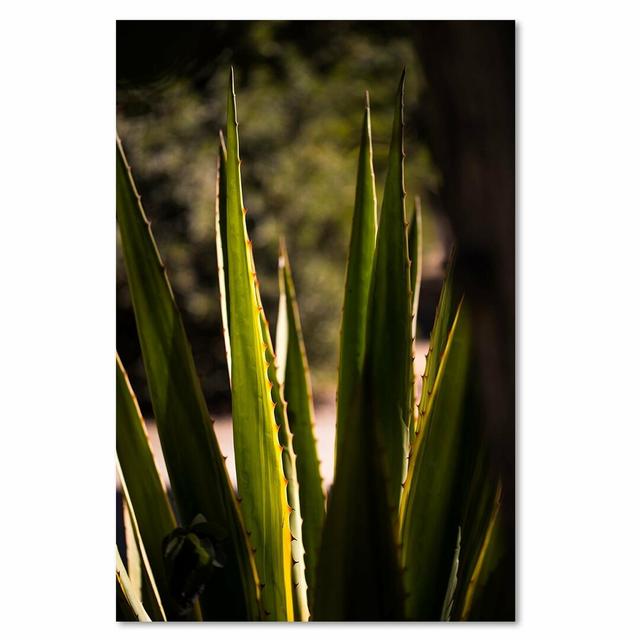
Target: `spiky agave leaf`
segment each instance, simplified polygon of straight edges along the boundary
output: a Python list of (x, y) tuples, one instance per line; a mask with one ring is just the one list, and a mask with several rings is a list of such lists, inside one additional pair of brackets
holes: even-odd
[(366, 347), (367, 314), (377, 229), (376, 197), (372, 147), (369, 96), (367, 91), (362, 127), (356, 185), (355, 201), (346, 274), (341, 326), (337, 393), (336, 398), (337, 405), (335, 455), (334, 468), (340, 455), (345, 432), (348, 427), (346, 420), (348, 412), (355, 395), (354, 391), (362, 373)]
[(184, 327), (168, 280), (119, 139), (117, 143), (117, 217), (129, 286), (154, 413), (172, 487), (182, 522), (189, 523), (199, 514), (226, 531), (228, 563), (219, 576), (219, 582), (207, 588), (201, 598), (203, 613), (206, 619), (255, 619), (260, 618), (258, 581), (254, 562), (243, 527), (237, 503), (211, 422)]
[[(389, 160), (389, 168), (371, 278), (362, 373), (351, 387), (351, 400), (343, 402), (344, 425), (337, 453), (335, 478), (329, 499), (319, 558), (314, 620), (395, 620), (403, 618), (403, 590), (399, 567), (396, 510), (405, 456), (404, 452), (412, 393), (410, 376), (411, 322), (411, 297), (406, 223), (404, 211), (402, 128), (404, 72), (398, 90)], [(351, 369), (357, 374), (357, 364)]]
[[(275, 404), (274, 413), (278, 429), (278, 438), (282, 451), (282, 459), (286, 485), (287, 499), (290, 513), (289, 520), (291, 535), (291, 551), (294, 619), (298, 621), (309, 621), (310, 611), (308, 600), (308, 584), (306, 576), (306, 552), (303, 525), (303, 515), (300, 498), (300, 489), (297, 457), (293, 441), (293, 436), (288, 417), (287, 404), (284, 394), (284, 382), (281, 376), (281, 371), (284, 367), (278, 365), (265, 312), (262, 303), (258, 287), (256, 287), (256, 298), (260, 312), (260, 322), (263, 339), (266, 345), (265, 353), (268, 364), (267, 374), (272, 387), (272, 398)], [(255, 263), (251, 253), (252, 266), (255, 272)]]
[(294, 615), (295, 620), (306, 621), (310, 618), (310, 609), (308, 599), (308, 583), (306, 575), (306, 565), (307, 565), (305, 532), (303, 528), (303, 513), (301, 502), (297, 456), (288, 417), (287, 403), (283, 394), (283, 385), (278, 378), (279, 368), (273, 348), (265, 315), (261, 313), (261, 323), (265, 342), (268, 346), (266, 355), (269, 366), (268, 371), (269, 381), (273, 385), (272, 396), (275, 402), (275, 417), (279, 428), (278, 435), (280, 444), (283, 449), (282, 453), (283, 467), (286, 480), (287, 498), (290, 509), (289, 523), (291, 532), (291, 548)]
[[(420, 199), (417, 195), (414, 200), (414, 209), (410, 224), (409, 223), (408, 242), (410, 265), (410, 279), (412, 295), (412, 363), (415, 359), (415, 345), (420, 291), (422, 271), (422, 220)], [(409, 429), (409, 442), (413, 442), (418, 414), (415, 393), (415, 375), (412, 383), (411, 407)]]
[[(272, 397), (275, 402), (274, 414), (278, 428), (278, 438), (283, 450), (283, 466), (286, 482), (288, 503), (291, 507), (289, 520), (292, 536), (291, 548), (294, 615), (294, 619), (305, 621), (309, 618), (307, 598), (307, 584), (305, 576), (305, 555), (302, 531), (302, 523), (295, 455), (289, 426), (271, 338), (258, 287), (255, 286), (256, 303), (260, 311), (260, 323), (264, 342), (266, 346), (265, 353), (268, 365), (268, 376), (272, 387)], [(222, 198), (226, 193), (226, 187), (221, 181), (226, 180), (227, 156), (223, 135), (220, 133), (216, 198), (216, 244), (221, 311), (227, 356), (227, 362), (231, 383), (231, 371), (232, 361), (228, 338), (229, 334), (228, 275), (228, 254), (226, 200)], [(255, 263), (250, 252), (251, 268), (255, 273)]]
[(426, 413), (426, 427), (419, 432), (412, 446), (407, 476), (400, 506), (402, 557), (408, 594), (406, 606), (407, 616), (413, 620), (439, 620), (445, 600), (456, 543), (457, 532), (461, 515), (457, 507), (458, 497), (456, 490), (462, 467), (463, 420), (462, 409), (465, 394), (471, 335), (467, 306), (461, 302), (452, 325)]
[(265, 617), (275, 620), (292, 620), (294, 616), (291, 571), (291, 534), (282, 453), (274, 411), (276, 404), (272, 398), (266, 354), (268, 346), (263, 337), (257, 293), (258, 283), (253, 264), (251, 245), (247, 234), (241, 184), (238, 128), (233, 73), (231, 69), (227, 107), (227, 135), (228, 151), (226, 196), (229, 303), (229, 327), (231, 354), (232, 410), (236, 467), (242, 510), (255, 552), (256, 562), (262, 586), (262, 604)]
[(286, 410), (291, 432), (294, 437), (293, 446), (297, 460), (296, 464), (300, 483), (300, 500), (302, 520), (302, 530), (305, 552), (305, 569), (308, 592), (309, 609), (313, 612), (313, 599), (316, 569), (325, 514), (325, 502), (314, 430), (315, 422), (309, 371), (291, 268), (284, 240), (281, 240), (279, 264), (280, 304), (277, 333), (280, 342), (276, 344), (278, 353), (285, 360), (279, 364), (284, 378), (284, 394), (286, 401)]
[(378, 432), (382, 440), (391, 504), (397, 505), (406, 468), (406, 460), (413, 401), (412, 328), (411, 315), (412, 299), (406, 216), (405, 212), (403, 122), (404, 70), (397, 92), (388, 167), (374, 258), (368, 314), (367, 345), (364, 367), (365, 386), (370, 390), (364, 400), (372, 405), (372, 429)]

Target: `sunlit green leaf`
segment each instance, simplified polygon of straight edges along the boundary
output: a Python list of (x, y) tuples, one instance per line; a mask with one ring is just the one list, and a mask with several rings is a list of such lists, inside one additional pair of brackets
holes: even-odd
[(307, 621), (309, 617), (308, 586), (306, 574), (306, 540), (303, 529), (301, 500), (298, 467), (292, 433), (290, 428), (286, 403), (283, 393), (283, 385), (279, 378), (277, 363), (265, 315), (261, 312), (261, 322), (263, 337), (267, 346), (266, 352), (269, 381), (273, 385), (272, 393), (275, 403), (274, 413), (279, 428), (278, 436), (282, 451), (283, 468), (286, 480), (287, 498), (290, 509), (289, 523), (292, 537), (291, 546), (294, 616), (295, 620)]
[(246, 227), (241, 185), (238, 125), (232, 70), (230, 79), (227, 108), (227, 142), (228, 146), (226, 206), (229, 298), (228, 305), (231, 354), (232, 408), (236, 469), (243, 516), (255, 551), (256, 563), (263, 588), (261, 593), (264, 616), (274, 620), (292, 620), (294, 616), (291, 571), (291, 534), (281, 445), (278, 438), (278, 426), (274, 415), (275, 403), (272, 397), (266, 355), (267, 345), (263, 338), (258, 300), (256, 290), (258, 286)]
[[(283, 467), (286, 480), (287, 496), (288, 504), (292, 507), (289, 519), (292, 537), (291, 546), (294, 619), (306, 621), (309, 616), (307, 597), (307, 584), (305, 574), (305, 556), (302, 531), (302, 523), (295, 455), (289, 426), (271, 338), (258, 287), (255, 287), (256, 305), (260, 310), (260, 322), (263, 340), (266, 346), (265, 354), (268, 365), (269, 382), (273, 385), (272, 396), (275, 402), (274, 414), (278, 428), (278, 439), (283, 449), (282, 453)], [(219, 184), (217, 189), (216, 212), (216, 247), (218, 259), (218, 276), (220, 291), (220, 300), (226, 344), (228, 334), (229, 320), (228, 297), (225, 293), (228, 289), (228, 266), (226, 201), (221, 198), (226, 192), (226, 185)], [(223, 137), (221, 133), (218, 160), (218, 181), (226, 180), (226, 171), (227, 155)], [(231, 383), (231, 351), (227, 349), (227, 361)], [(251, 252), (251, 270), (255, 271), (253, 256)]]
[(282, 352), (285, 361), (279, 363), (284, 373), (284, 393), (289, 426), (292, 434), (300, 489), (299, 495), (302, 519), (302, 533), (304, 542), (306, 581), (309, 587), (309, 607), (312, 612), (316, 569), (325, 514), (325, 499), (323, 490), (314, 430), (315, 421), (310, 378), (294, 284), (284, 240), (281, 244), (279, 271), (281, 304), (277, 331), (281, 341), (277, 345), (279, 358)]

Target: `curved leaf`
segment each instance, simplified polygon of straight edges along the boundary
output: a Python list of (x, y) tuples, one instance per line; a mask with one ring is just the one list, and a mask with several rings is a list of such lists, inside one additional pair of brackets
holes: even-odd
[[(129, 554), (129, 545), (135, 548), (137, 554), (132, 554), (139, 563), (140, 574), (140, 592), (142, 596), (143, 585), (148, 587), (150, 604), (149, 609), (154, 620), (166, 621), (166, 616), (163, 608), (155, 579), (149, 561), (129, 492), (126, 483), (119, 460), (117, 460), (117, 469), (126, 508), (127, 517), (125, 520), (131, 529), (131, 535), (127, 542), (127, 554)], [(131, 573), (131, 565), (129, 567)]]
[[(489, 619), (494, 620), (513, 619), (513, 590), (512, 579), (513, 571), (500, 575), (500, 569), (506, 569), (506, 565), (500, 566), (509, 557), (504, 532), (504, 520), (501, 512), (502, 496), (502, 487), (496, 464), (491, 463), (490, 450), (482, 433), (478, 433), (479, 437), (468, 442), (473, 458), (473, 474), (466, 488), (466, 507), (462, 523), (462, 534), (463, 538), (460, 561), (459, 578), (453, 605), (453, 616), (463, 620), (476, 620)], [(472, 404), (472, 411), (476, 410)]]
[(460, 602), (462, 609), (460, 615), (461, 620), (473, 619), (475, 607), (482, 596), (482, 591), (486, 589), (489, 578), (500, 560), (501, 552), (499, 536), (499, 521), (502, 493), (501, 483), (498, 483), (491, 506), (491, 511), (482, 536), (482, 541), (477, 551), (468, 580), (461, 591)]
[(117, 620), (128, 621), (150, 622), (150, 619), (142, 604), (136, 596), (135, 591), (132, 585), (117, 548), (116, 546), (116, 616)]

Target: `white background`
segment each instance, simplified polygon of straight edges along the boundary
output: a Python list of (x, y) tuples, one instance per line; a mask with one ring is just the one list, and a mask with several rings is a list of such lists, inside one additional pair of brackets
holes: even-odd
[(640, 486), (639, 293), (640, 24), (632, 3), (507, 2), (383, 3), (287, 3), (207, 2), (57, 2), (4, 3), (0, 23), (0, 271), (2, 300), (0, 310), (0, 483), (2, 502), (0, 569), (0, 626), (4, 637), (110, 637), (116, 634), (203, 634), (225, 638), (248, 633), (325, 635), (354, 633), (348, 627), (332, 625), (224, 626), (117, 625), (114, 621), (114, 482), (115, 218), (114, 214), (115, 18), (366, 18), (405, 19), (496, 18), (517, 20), (518, 100), (518, 554), (517, 625), (366, 625), (366, 635), (530, 637), (593, 633), (597, 637), (638, 637), (637, 611), (640, 607), (638, 490)]

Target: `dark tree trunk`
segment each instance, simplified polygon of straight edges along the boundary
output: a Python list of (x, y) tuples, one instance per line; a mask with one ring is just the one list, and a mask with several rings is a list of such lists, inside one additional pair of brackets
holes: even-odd
[(512, 20), (491, 22), (423, 22), (414, 24), (414, 40), (425, 71), (428, 87), (424, 97), (423, 126), (443, 178), (439, 204), (450, 220), (458, 247), (457, 272), (473, 312), (475, 370), (479, 372), (480, 409), (485, 434), (490, 443), (492, 465), (501, 472), (504, 484), (504, 512), (510, 547), (510, 560), (505, 582), (509, 586), (501, 615), (507, 618), (514, 615), (515, 559), (515, 24)]

